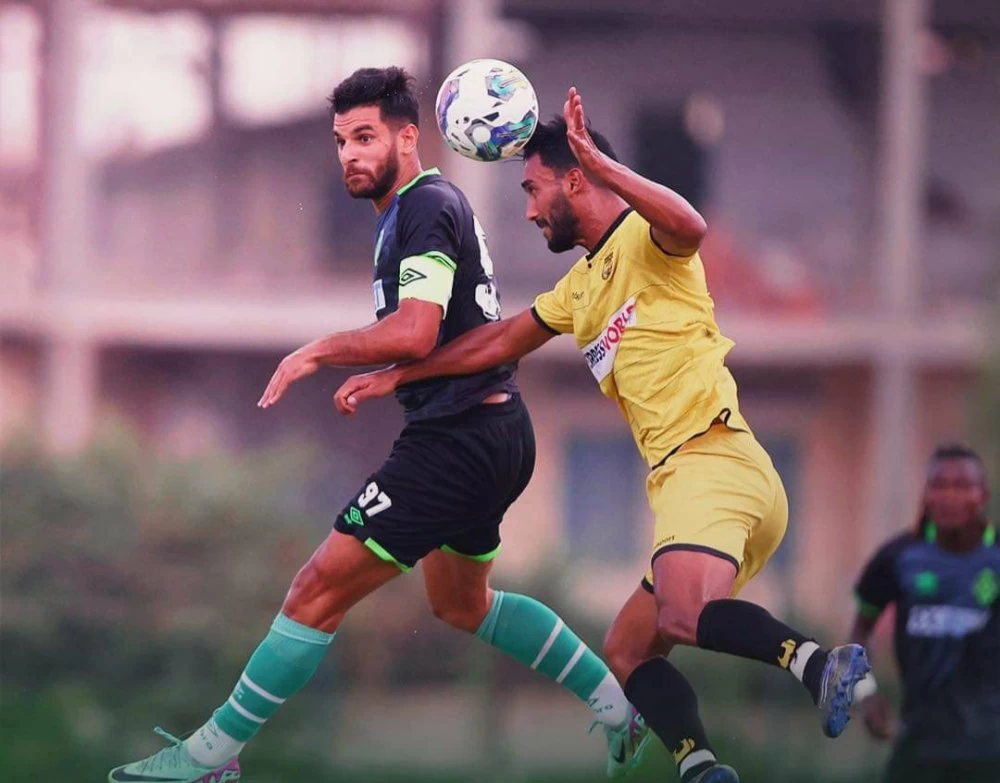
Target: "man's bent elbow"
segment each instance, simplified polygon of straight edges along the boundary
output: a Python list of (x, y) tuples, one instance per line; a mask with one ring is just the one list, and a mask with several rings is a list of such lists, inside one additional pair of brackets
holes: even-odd
[(416, 333), (411, 335), (405, 340), (401, 346), (403, 355), (400, 359), (411, 361), (418, 361), (427, 358), (435, 349), (437, 342), (437, 333), (427, 334)]
[(678, 242), (687, 247), (692, 247), (696, 248), (700, 246), (704, 240), (708, 230), (707, 222), (699, 213), (694, 212), (683, 224), (676, 233)]

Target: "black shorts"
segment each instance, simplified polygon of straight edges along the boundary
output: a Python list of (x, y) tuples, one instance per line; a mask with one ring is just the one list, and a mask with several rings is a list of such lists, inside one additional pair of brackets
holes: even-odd
[(997, 783), (1000, 779), (1000, 756), (996, 755), (975, 759), (942, 760), (917, 756), (903, 748), (897, 748), (890, 759), (883, 778), (883, 783)]
[(383, 559), (409, 571), (423, 556), (438, 548), (484, 562), (496, 556), (500, 547), (499, 525), (508, 507), (520, 496), (532, 476), (535, 460), (535, 441), (530, 417), (519, 395), (501, 404), (481, 404), (460, 414), (410, 423), (403, 428), (382, 468), (368, 478), (358, 495), (336, 518), (335, 530), (356, 537)]

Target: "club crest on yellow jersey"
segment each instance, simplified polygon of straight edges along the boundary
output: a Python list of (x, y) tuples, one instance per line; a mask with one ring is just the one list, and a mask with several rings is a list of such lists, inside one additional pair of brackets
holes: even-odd
[(603, 262), (601, 274), (602, 280), (607, 281), (611, 277), (614, 272), (615, 266), (615, 261), (614, 254), (610, 253), (605, 258)]

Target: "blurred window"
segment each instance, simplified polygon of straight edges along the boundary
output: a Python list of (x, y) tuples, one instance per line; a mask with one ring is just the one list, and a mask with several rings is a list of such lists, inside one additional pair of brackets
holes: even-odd
[(632, 562), (638, 553), (638, 547), (648, 535), (647, 527), (642, 521), (646, 505), (644, 480), (647, 470), (631, 437), (626, 434), (606, 435), (576, 433), (569, 436), (566, 445), (566, 523), (569, 550), (572, 556), (616, 562)]
[(770, 434), (757, 432), (757, 437), (769, 454), (775, 467), (782, 479), (789, 500), (789, 525), (781, 545), (771, 560), (769, 566), (774, 568), (783, 576), (789, 572), (796, 547), (796, 539), (795, 532), (797, 528), (801, 456), (798, 440), (793, 436), (785, 434)]
[(706, 195), (706, 177), (707, 155), (706, 148), (696, 140), (692, 134), (692, 125), (682, 108), (647, 107), (640, 108), (637, 115), (635, 137), (635, 150), (636, 170), (645, 177), (674, 189), (688, 200), (697, 208), (703, 208)]

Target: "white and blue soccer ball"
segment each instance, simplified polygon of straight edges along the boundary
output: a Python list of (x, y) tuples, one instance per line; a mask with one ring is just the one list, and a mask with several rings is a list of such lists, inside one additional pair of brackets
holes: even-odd
[(538, 104), (534, 89), (523, 73), (511, 64), (495, 59), (476, 59), (459, 66), (444, 81), (438, 93), (436, 103), (436, 117), (439, 129), (449, 147), (467, 158), (487, 162), (509, 158), (519, 153), (531, 137), (538, 123)]

